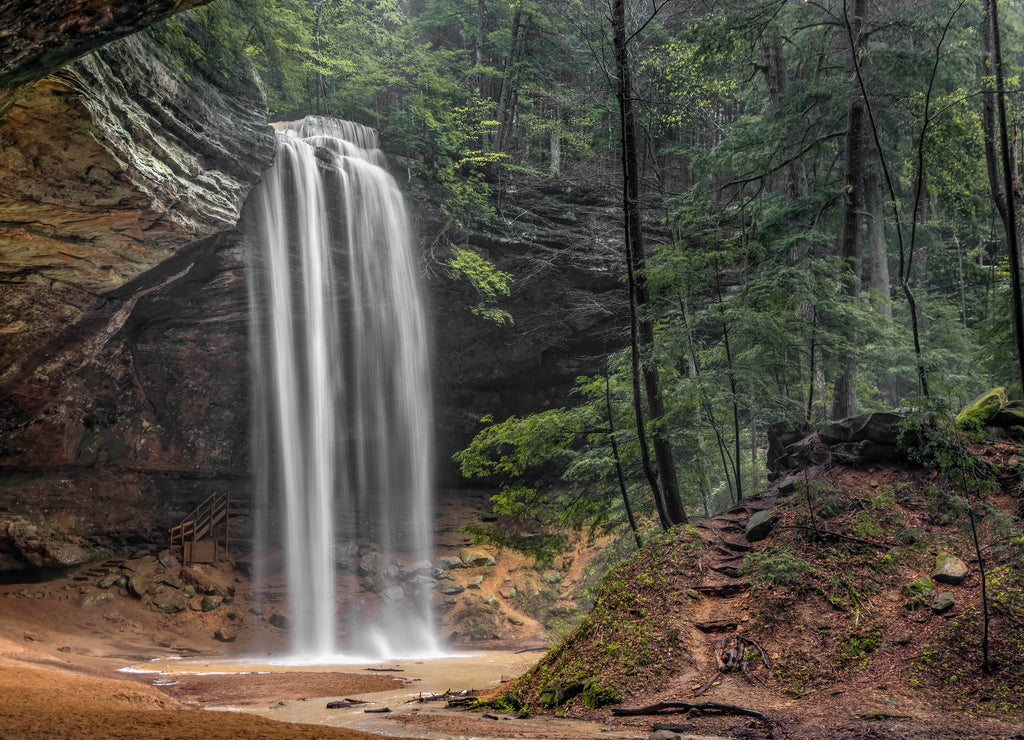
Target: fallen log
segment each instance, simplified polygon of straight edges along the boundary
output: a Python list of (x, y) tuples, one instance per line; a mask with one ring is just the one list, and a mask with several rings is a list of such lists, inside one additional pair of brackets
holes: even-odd
[(622, 707), (612, 707), (612, 716), (639, 716), (653, 714), (666, 710), (684, 712), (697, 711), (703, 713), (728, 714), (752, 717), (767, 722), (771, 721), (767, 715), (759, 711), (733, 705), (717, 703), (709, 703), (695, 704), (679, 701), (667, 701), (645, 706), (632, 708)]
[(370, 709), (365, 709), (364, 713), (380, 714), (385, 713), (389, 713), (391, 712), (390, 708), (385, 706), (380, 708)]

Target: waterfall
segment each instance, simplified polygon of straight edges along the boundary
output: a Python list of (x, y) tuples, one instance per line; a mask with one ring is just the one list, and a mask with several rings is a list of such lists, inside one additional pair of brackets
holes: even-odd
[[(382, 657), (437, 652), (432, 615), (429, 564), (432, 548), (432, 429), (427, 324), (403, 198), (393, 178), (385, 171), (374, 131), (359, 124), (309, 116), (302, 121), (278, 125), (276, 160), (254, 193), (251, 225), (258, 247), (250, 257), (251, 336), (253, 359), (257, 537), (281, 546), (287, 583), (292, 658), (322, 661), (343, 652)], [(349, 573), (358, 563), (363, 580)], [(340, 614), (339, 603), (349, 603), (348, 612)]]

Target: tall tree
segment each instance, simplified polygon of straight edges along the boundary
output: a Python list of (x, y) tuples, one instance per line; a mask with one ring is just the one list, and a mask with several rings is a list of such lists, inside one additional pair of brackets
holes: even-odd
[[(651, 355), (654, 343), (654, 324), (649, 312), (649, 292), (645, 275), (646, 259), (642, 228), (640, 197), (640, 174), (631, 73), (625, 22), (625, 0), (612, 0), (612, 26), (620, 121), (624, 232), (629, 290), (631, 343), (634, 380), (634, 403), (644, 469), (664, 527), (687, 522), (687, 518), (680, 495), (672, 450), (665, 425), (665, 410), (661, 393), (657, 363)], [(639, 390), (640, 374), (643, 378), (648, 409), (651, 417), (652, 437), (657, 473), (651, 463)]]

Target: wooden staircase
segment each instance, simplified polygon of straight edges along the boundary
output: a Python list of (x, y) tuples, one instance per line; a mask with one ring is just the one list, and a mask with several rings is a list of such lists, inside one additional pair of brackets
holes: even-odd
[(231, 539), (231, 519), (245, 513), (245, 508), (242, 501), (231, 498), (230, 493), (218, 492), (211, 495), (191, 512), (176, 526), (170, 529), (170, 551), (178, 556), (183, 564), (196, 563), (214, 563), (220, 555), (226, 555)]

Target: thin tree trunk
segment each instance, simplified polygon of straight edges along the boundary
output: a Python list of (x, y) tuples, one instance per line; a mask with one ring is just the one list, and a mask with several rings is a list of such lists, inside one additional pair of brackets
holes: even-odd
[(502, 80), (498, 100), (498, 107), (496, 117), (499, 125), (495, 133), (495, 152), (501, 152), (507, 137), (510, 104), (512, 96), (513, 81), (509, 70), (518, 68), (519, 54), (519, 40), (522, 9), (522, 0), (516, 3), (512, 22), (510, 46), (502, 65)]
[(639, 551), (643, 547), (629, 498), (623, 468), (616, 438), (610, 392), (610, 379), (608, 373), (605, 374), (606, 384), (605, 390), (606, 410), (609, 427), (609, 438), (611, 445), (620, 492), (626, 512), (629, 525)]
[(998, 122), (1000, 139), (1006, 211), (1007, 245), (1010, 265), (1011, 287), (1013, 302), (1013, 318), (1017, 356), (1017, 364), (1022, 378), (1024, 378), (1024, 303), (1021, 292), (1021, 270), (1017, 223), (1017, 209), (1014, 170), (1011, 165), (1010, 147), (1005, 100), (1005, 88), (1000, 37), (997, 0), (986, 0), (989, 5), (992, 25), (992, 47), (995, 72)]
[[(612, 20), (620, 117), (623, 178), (623, 203), (628, 280), (630, 284), (633, 362), (634, 373), (642, 371), (648, 408), (651, 417), (653, 449), (657, 467), (657, 475), (652, 468), (646, 471), (655, 497), (663, 502), (666, 526), (685, 523), (687, 519), (679, 492), (671, 446), (665, 430), (664, 407), (660, 391), (657, 365), (650, 352), (653, 347), (653, 320), (648, 316), (639, 316), (640, 308), (647, 309), (650, 301), (645, 275), (645, 258), (639, 199), (639, 164), (637, 151), (635, 118), (625, 25), (625, 0), (612, 0)], [(638, 432), (644, 441), (646, 436), (639, 406), (637, 406)], [(644, 362), (640, 362), (641, 345), (649, 353)], [(642, 452), (647, 443), (641, 442)]]

